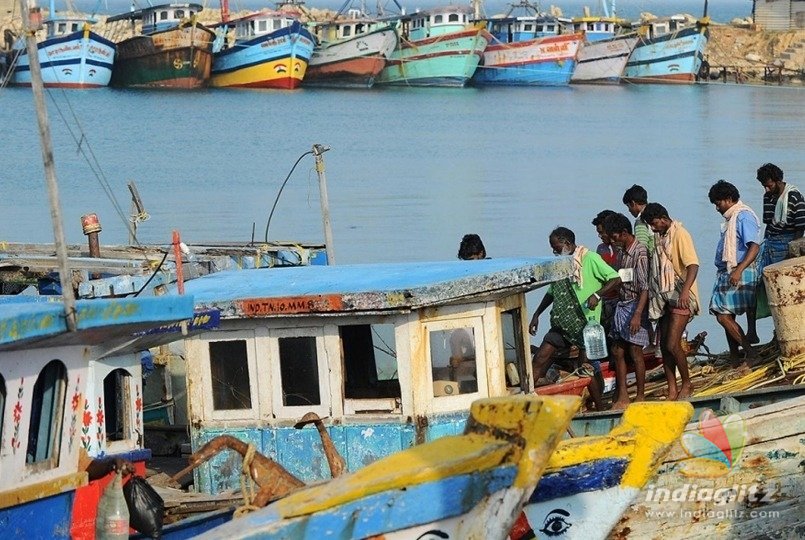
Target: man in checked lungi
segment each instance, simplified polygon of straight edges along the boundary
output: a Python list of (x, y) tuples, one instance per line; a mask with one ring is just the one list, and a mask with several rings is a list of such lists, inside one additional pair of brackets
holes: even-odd
[(620, 289), (609, 336), (612, 340), (612, 353), (615, 364), (616, 380), (616, 393), (611, 409), (625, 409), (629, 404), (627, 382), (626, 351), (634, 364), (636, 380), (636, 401), (644, 401), (645, 367), (643, 356), (643, 348), (649, 346), (648, 293), (648, 251), (646, 246), (637, 240), (633, 234), (630, 220), (624, 214), (616, 213), (604, 219), (603, 228), (613, 243), (621, 250), (619, 274), (622, 282)]
[(738, 189), (732, 183), (720, 180), (710, 188), (708, 195), (710, 201), (726, 219), (722, 224), (719, 242), (716, 248), (715, 261), (717, 272), (709, 309), (715, 316), (725, 330), (730, 352), (730, 359), (733, 366), (740, 364), (739, 347), (743, 347), (744, 359), (751, 366), (753, 348), (750, 340), (736, 320), (737, 315), (745, 313), (754, 306), (758, 275), (756, 261), (759, 252), (760, 240), (760, 222), (755, 212), (741, 201)]

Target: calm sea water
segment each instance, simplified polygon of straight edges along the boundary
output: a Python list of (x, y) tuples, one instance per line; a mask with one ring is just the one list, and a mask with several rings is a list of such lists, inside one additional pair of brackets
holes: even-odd
[[(620, 198), (627, 187), (639, 182), (692, 232), (701, 261), (699, 288), (707, 298), (714, 276), (713, 259), (721, 218), (707, 199), (708, 186), (722, 178), (736, 183), (745, 201), (759, 210), (763, 190), (755, 179), (756, 168), (768, 160), (779, 164), (794, 184), (805, 178), (805, 91), (793, 88), (712, 85), (691, 87), (579, 87), (552, 89), (420, 89), (345, 91), (328, 90), (159, 92), (114, 90), (50, 92), (48, 100), (66, 230), (69, 242), (83, 243), (79, 217), (86, 212), (98, 212), (103, 226), (102, 243), (126, 243), (128, 234), (96, 175), (78, 151), (68, 126), (97, 161), (102, 175), (126, 215), (130, 209), (126, 182), (134, 179), (151, 218), (140, 227), (140, 241), (168, 243), (173, 229), (180, 230), (185, 241), (236, 240), (264, 239), (267, 216), (280, 186), (297, 158), (317, 142), (333, 147), (325, 156), (337, 263), (454, 259), (463, 233), (480, 233), (491, 257), (548, 255), (548, 231), (561, 224), (575, 230), (579, 242), (592, 248), (599, 242), (590, 221), (603, 208), (626, 212)], [(2, 190), (0, 241), (49, 242), (52, 238), (32, 96), (25, 88), (0, 90), (0, 183)], [(313, 156), (304, 157), (284, 189), (270, 227), (270, 239), (321, 241), (323, 237)], [(712, 316), (698, 316), (690, 330), (709, 330), (709, 344), (723, 350), (724, 336)], [(537, 290), (528, 299), (534, 308), (543, 294)], [(760, 327), (765, 341), (772, 334), (769, 323)]]

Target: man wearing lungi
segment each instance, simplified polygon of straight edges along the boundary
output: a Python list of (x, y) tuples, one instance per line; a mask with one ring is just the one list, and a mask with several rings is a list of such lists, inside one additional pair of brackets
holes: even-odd
[(623, 214), (617, 213), (606, 218), (603, 225), (608, 236), (621, 251), (619, 274), (622, 282), (615, 310), (612, 327), (609, 335), (612, 340), (612, 353), (614, 358), (616, 375), (616, 392), (612, 409), (624, 409), (630, 403), (626, 384), (627, 374), (625, 354), (627, 350), (634, 364), (637, 390), (635, 401), (644, 401), (645, 373), (645, 366), (643, 358), (643, 348), (649, 345), (648, 294), (648, 250), (633, 234), (630, 220)]
[(710, 188), (708, 195), (710, 202), (714, 204), (717, 211), (723, 215), (725, 220), (722, 224), (719, 242), (716, 248), (715, 261), (717, 272), (709, 309), (725, 330), (733, 366), (739, 364), (739, 347), (742, 347), (746, 361), (751, 365), (752, 359), (752, 344), (735, 318), (755, 306), (755, 296), (758, 279), (756, 259), (759, 252), (760, 238), (760, 222), (755, 212), (741, 201), (738, 189), (732, 184), (721, 179)]
[[(690, 397), (693, 389), (689, 374), (686, 354), (681, 343), (683, 333), (687, 325), (699, 311), (699, 296), (696, 282), (699, 266), (698, 257), (690, 234), (679, 221), (672, 220), (663, 206), (657, 203), (648, 203), (641, 215), (655, 233), (654, 251), (650, 256), (649, 285), (649, 318), (657, 321), (665, 373), (668, 384), (668, 401)], [(681, 378), (681, 387), (677, 390), (676, 377), (677, 369)]]

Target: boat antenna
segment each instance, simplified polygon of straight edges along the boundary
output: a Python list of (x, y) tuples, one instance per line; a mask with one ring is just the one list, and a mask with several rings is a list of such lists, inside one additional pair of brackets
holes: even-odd
[(708, 14), (708, 0), (705, 0), (704, 4), (703, 17), (704, 18), (706, 18)]
[(50, 128), (43, 91), (43, 85), (37, 45), (35, 31), (31, 24), (27, 0), (19, 0), (22, 18), (25, 31), (26, 47), (31, 77), (31, 86), (37, 115), (44, 168), (49, 201), (51, 218), (54, 234), (54, 240), (59, 266), (59, 275), (65, 311), (65, 315), (68, 331), (72, 332), (76, 331), (76, 318), (75, 297), (65, 242), (57, 180), (55, 168)]

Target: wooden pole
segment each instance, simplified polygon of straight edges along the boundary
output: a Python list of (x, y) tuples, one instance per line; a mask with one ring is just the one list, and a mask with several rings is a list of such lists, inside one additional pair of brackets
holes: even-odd
[(63, 228), (58, 187), (53, 154), (51, 135), (43, 91), (43, 84), (35, 32), (31, 27), (27, 0), (19, 0), (26, 40), (26, 49), (29, 62), (31, 78), (31, 84), (37, 116), (44, 168), (50, 206), (50, 211), (59, 270), (67, 327), (71, 332), (76, 330), (76, 316), (75, 299)]
[(325, 236), (325, 245), (328, 262), (328, 265), (335, 265), (335, 260), (329, 206), (324, 163), (322, 155), (331, 148), (317, 144), (314, 144), (312, 148), (315, 160), (316, 171), (318, 175), (320, 192), (320, 200), (322, 217)]

